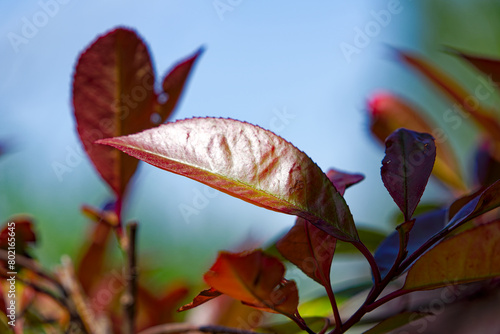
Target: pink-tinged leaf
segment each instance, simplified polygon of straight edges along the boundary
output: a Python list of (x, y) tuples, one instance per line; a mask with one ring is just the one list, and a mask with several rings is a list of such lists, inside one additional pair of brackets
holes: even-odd
[(453, 79), (430, 63), (423, 59), (415, 55), (401, 51), (398, 51), (400, 58), (407, 64), (414, 68), (424, 76), (438, 88), (442, 90), (448, 97), (457, 102), (472, 119), (481, 127), (486, 130), (491, 137), (500, 140), (500, 124), (492, 112), (484, 108), (477, 103), (470, 103), (470, 97), (474, 95), (469, 93)]
[(118, 196), (122, 196), (130, 179), (136, 170), (138, 161), (111, 148), (94, 144), (94, 140), (133, 133), (152, 126), (150, 119), (156, 100), (154, 89), (155, 76), (147, 47), (135, 32), (127, 29), (119, 28), (100, 37), (95, 41), (80, 55), (75, 71), (73, 82), (73, 104), (78, 133), (86, 151), (96, 168), (103, 178)]
[[(422, 246), (426, 241), (445, 227), (446, 220), (446, 209), (429, 212), (418, 216), (417, 216), (413, 225), (408, 235), (408, 241), (406, 248), (409, 256)], [(398, 255), (400, 247), (399, 233), (398, 231), (394, 231), (380, 244), (375, 253), (375, 259), (383, 279), (385, 277), (393, 265)]]
[(302, 218), (298, 218), (295, 224), (287, 234), (277, 242), (276, 247), (282, 256), (294, 264), (312, 279), (329, 289), (331, 285), (330, 278), (330, 270), (335, 250), (337, 239), (321, 230)]
[(194, 299), (191, 303), (185, 305), (179, 308), (178, 311), (179, 312), (185, 311), (191, 309), (207, 302), (223, 294), (213, 288), (209, 288), (200, 292)]
[(457, 235), (444, 240), (420, 257), (409, 270), (403, 289), (408, 290), (420, 290), (431, 289), (492, 278), (500, 276), (500, 221), (494, 221), (463, 232)]
[(163, 123), (175, 108), (193, 64), (200, 52), (175, 66), (165, 79), (163, 86), (168, 97), (166, 102), (160, 104), (155, 88), (155, 75), (147, 46), (134, 31), (122, 28), (118, 28), (98, 38), (80, 55), (76, 67), (73, 82), (73, 107), (79, 135), (85, 149), (97, 170), (119, 198), (123, 196), (127, 186), (137, 167), (138, 161), (112, 148), (94, 144), (95, 140), (135, 133), (155, 126), (159, 123)]
[(247, 305), (270, 312), (283, 314), (291, 318), (295, 318), (298, 304), (298, 291), (294, 281), (285, 280), (283, 276), (285, 271), (284, 265), (276, 258), (265, 254), (262, 251), (258, 250), (248, 253), (236, 253), (220, 252), (216, 262), (204, 276), (204, 280), (214, 289), (229, 296), (241, 301)]
[(196, 61), (203, 51), (201, 47), (195, 54), (180, 62), (173, 67), (165, 77), (162, 84), (163, 91), (168, 97), (166, 102), (157, 106), (157, 111), (161, 118), (161, 123), (165, 122), (172, 114), (176, 106), (193, 67)]
[(432, 173), (443, 183), (457, 190), (462, 191), (466, 189), (461, 173), (459, 164), (452, 148), (447, 140), (442, 140), (447, 135), (438, 128), (429, 120), (425, 118), (423, 112), (409, 102), (399, 97), (389, 93), (378, 93), (371, 98), (368, 104), (368, 108), (370, 112), (370, 129), (375, 137), (380, 143), (384, 143), (386, 138), (393, 132), (400, 128), (406, 128), (413, 131), (435, 135), (438, 139), (435, 144), (436, 146), (436, 159)]
[[(454, 208), (454, 211), (458, 210), (454, 216), (452, 217), (447, 225), (448, 229), (454, 228), (467, 222), (476, 217), (494, 209), (500, 206), (500, 180), (497, 180), (496, 182), (487, 188), (479, 194), (473, 198), (468, 201), (467, 204), (463, 205), (460, 209)], [(467, 199), (471, 197), (466, 197)]]
[(343, 196), (347, 188), (364, 180), (364, 175), (356, 173), (348, 173), (332, 169), (327, 172), (327, 176), (341, 195)]
[(383, 182), (393, 199), (403, 213), (406, 221), (410, 220), (417, 206), (424, 191), (430, 175), (432, 171), (436, 153), (434, 139), (429, 134), (416, 132), (405, 129), (399, 129), (389, 136), (386, 140), (386, 153), (382, 163), (381, 173)]
[(284, 213), (300, 216), (333, 236), (346, 241), (357, 241), (358, 237), (350, 211), (344, 199), (328, 178), (310, 158), (291, 144), (273, 133), (251, 124), (230, 119), (206, 118), (193, 118), (166, 124), (134, 135), (99, 140), (99, 143), (113, 146), (141, 160), (168, 171), (185, 176), (258, 206)]

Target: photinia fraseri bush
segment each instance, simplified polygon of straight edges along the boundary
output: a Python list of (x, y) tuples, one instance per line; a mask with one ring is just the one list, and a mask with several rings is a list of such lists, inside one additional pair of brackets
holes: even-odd
[[(193, 332), (218, 333), (255, 333), (255, 329), (278, 334), (299, 332), (340, 334), (364, 322), (374, 326), (364, 333), (385, 333), (437, 315), (409, 304), (375, 319), (369, 318), (368, 313), (386, 306), (388, 302), (413, 292), (474, 283), (479, 292), (498, 287), (500, 272), (500, 170), (500, 122), (487, 107), (470, 107), (467, 91), (451, 78), (420, 57), (399, 51), (402, 61), (417, 70), (454, 101), (463, 107), (483, 136), (478, 146), (474, 185), (464, 177), (451, 146), (435, 133), (436, 126), (410, 103), (389, 93), (374, 95), (369, 104), (372, 134), (386, 147), (381, 169), (382, 182), (402, 214), (401, 221), (389, 236), (357, 226), (343, 195), (347, 188), (363, 180), (363, 175), (331, 169), (325, 173), (303, 152), (281, 137), (258, 126), (232, 119), (212, 118), (191, 118), (161, 125), (173, 112), (194, 63), (201, 51), (178, 63), (165, 77), (158, 91), (147, 46), (133, 30), (118, 28), (98, 38), (78, 58), (73, 83), (73, 103), (78, 135), (97, 172), (113, 191), (114, 198), (100, 209), (84, 205), (81, 212), (95, 223), (76, 268), (67, 257), (55, 272), (46, 271), (30, 258), (33, 252), (29, 246), (37, 241), (31, 218), (20, 216), (10, 219), (0, 234), (0, 256), (3, 276), (9, 263), (10, 222), (16, 222), (19, 276), (22, 303), (17, 307), (24, 315), (18, 326), (11, 326), (3, 319), (5, 330), (17, 333), (33, 328), (44, 332), (137, 333), (147, 334)], [(138, 223), (124, 224), (121, 214), (130, 182), (137, 168), (138, 159), (173, 173), (190, 178), (262, 208), (297, 216), (294, 226), (275, 243), (275, 250), (281, 255), (260, 249), (243, 252), (222, 251), (203, 278), (208, 287), (178, 311), (186, 311), (207, 303), (228, 304), (226, 296), (256, 310), (259, 320), (253, 324), (224, 326), (223, 316), (214, 320), (213, 326), (199, 326), (176, 322), (172, 312), (180, 306), (188, 291), (186, 286), (174, 286), (160, 293), (152, 293), (139, 281), (135, 239)], [(346, 314), (341, 301), (368, 287), (365, 283), (343, 292), (331, 284), (331, 268), (336, 254), (355, 252), (364, 256), (371, 269), (372, 281), (355, 311)], [(329, 308), (316, 316), (301, 317), (297, 283), (285, 278), (285, 262), (290, 262), (323, 287)], [(448, 204), (418, 214), (420, 201), (431, 174), (457, 197)], [(107, 266), (105, 256), (114, 231), (127, 260), (123, 268)], [(461, 57), (493, 77), (500, 77), (498, 61), (455, 52)], [(289, 317), (289, 322), (276, 325), (261, 323), (261, 311)], [(241, 317), (246, 311), (234, 308), (226, 311), (229, 317)], [(0, 299), (0, 309), (7, 316), (7, 298)], [(2, 282), (2, 292), (8, 291), (8, 283)]]

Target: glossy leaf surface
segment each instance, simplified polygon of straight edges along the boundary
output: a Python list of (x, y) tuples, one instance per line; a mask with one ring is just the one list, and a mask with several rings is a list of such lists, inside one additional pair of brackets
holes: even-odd
[(466, 222), (478, 216), (496, 208), (500, 206), (500, 180), (497, 180), (496, 182), (487, 188), (482, 192), (473, 198), (460, 208), (454, 216), (450, 220), (447, 226), (449, 228), (453, 228)]
[[(413, 227), (409, 233), (408, 243), (406, 248), (409, 256), (419, 248), (432, 236), (442, 230), (445, 226), (447, 215), (446, 210), (443, 209), (423, 214), (416, 217)], [(386, 275), (394, 263), (399, 252), (400, 243), (399, 242), (399, 235), (398, 231), (394, 231), (383, 241), (377, 249), (374, 256), (381, 273), (382, 278)]]
[(183, 306), (178, 309), (178, 312), (180, 312), (188, 310), (198, 306), (219, 296), (223, 294), (213, 288), (209, 288), (200, 292), (193, 300), (192, 302)]
[(298, 293), (295, 282), (285, 280), (283, 276), (285, 271), (283, 264), (276, 258), (267, 255), (258, 250), (250, 253), (236, 253), (220, 252), (216, 262), (204, 276), (204, 280), (214, 289), (243, 302), (245, 304), (270, 312), (281, 313), (292, 318), (296, 312), (298, 304)]
[(420, 257), (409, 270), (403, 289), (412, 290), (432, 289), (445, 286), (476, 281), (500, 276), (500, 221), (497, 221), (471, 229), (449, 238), (441, 242)]
[(280, 137), (271, 132), (254, 125), (230, 119), (206, 118), (193, 118), (166, 124), (134, 135), (99, 140), (99, 143), (113, 146), (131, 155), (162, 169), (185, 176), (258, 206), (284, 213), (296, 215), (308, 220), (326, 232), (340, 239), (351, 241), (358, 239), (352, 216), (345, 201), (327, 177), (308, 156)]
[(282, 239), (277, 242), (276, 246), (279, 252), (288, 260), (294, 264), (308, 276), (320, 284), (328, 288), (331, 286), (330, 279), (330, 270), (337, 242), (336, 238), (317, 228), (306, 220), (299, 218), (291, 229)]
[[(181, 64), (165, 79), (170, 97), (165, 104), (159, 103), (155, 88), (155, 76), (147, 46), (133, 30), (118, 28), (98, 38), (79, 57), (74, 74), (72, 99), (78, 133), (86, 151), (100, 175), (118, 196), (122, 196), (130, 179), (136, 170), (138, 161), (109, 147), (93, 144), (99, 139), (135, 133), (154, 126), (159, 122), (164, 122), (173, 110), (181, 92), (190, 69), (198, 54)], [(159, 115), (156, 122), (151, 120), (155, 113)]]
[(460, 170), (460, 166), (448, 140), (443, 140), (447, 135), (429, 120), (424, 117), (424, 113), (415, 106), (399, 97), (389, 93), (379, 93), (372, 97), (369, 102), (370, 120), (370, 130), (381, 143), (384, 143), (386, 138), (393, 132), (400, 128), (406, 128), (413, 131), (427, 133), (437, 137), (436, 144), (436, 158), (432, 174), (445, 184), (457, 190), (465, 190), (466, 186), (463, 181)]
[(381, 173), (383, 182), (393, 199), (403, 213), (406, 221), (409, 221), (419, 202), (433, 168), (436, 152), (433, 138), (429, 134), (416, 132), (404, 129), (399, 129), (389, 136), (386, 140), (386, 153), (382, 163)]

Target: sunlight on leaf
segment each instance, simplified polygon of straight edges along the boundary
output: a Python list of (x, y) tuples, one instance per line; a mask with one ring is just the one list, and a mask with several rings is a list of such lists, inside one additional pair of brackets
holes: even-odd
[(203, 304), (206, 302), (211, 300), (223, 294), (213, 288), (209, 288), (200, 292), (194, 299), (192, 302), (183, 306), (178, 309), (178, 312), (180, 312), (188, 310)]
[[(74, 72), (72, 97), (78, 133), (85, 149), (97, 170), (118, 197), (122, 197), (129, 182), (137, 167), (138, 161), (110, 147), (97, 145), (93, 142), (99, 139), (135, 133), (164, 122), (176, 105), (190, 70), (199, 52), (184, 62), (180, 63), (165, 79), (164, 87), (168, 90), (169, 98), (166, 103), (160, 104), (155, 89), (155, 74), (147, 47), (135, 31), (123, 28), (119, 28), (97, 38), (80, 56)], [(152, 115), (159, 114), (158, 122), (152, 121)]]
[(265, 254), (261, 251), (257, 250), (249, 253), (236, 253), (220, 252), (216, 262), (204, 276), (204, 280), (214, 289), (243, 302), (244, 304), (273, 313), (280, 313), (292, 318), (297, 311), (298, 301), (298, 293), (295, 282), (286, 280), (284, 278), (285, 267), (278, 259)]
[(97, 143), (113, 146), (139, 159), (171, 172), (185, 176), (258, 206), (283, 213), (296, 215), (306, 219), (331, 235), (346, 241), (357, 241), (358, 237), (350, 211), (344, 199), (336, 189), (328, 178), (310, 158), (291, 144), (273, 133), (251, 124), (230, 119), (210, 118), (193, 118), (170, 123), (133, 135), (101, 140)]
[(445, 286), (476, 281), (500, 276), (500, 221), (498, 220), (493, 222), (476, 227), (444, 240), (420, 257), (409, 270), (403, 289), (408, 290), (415, 290), (432, 289)]

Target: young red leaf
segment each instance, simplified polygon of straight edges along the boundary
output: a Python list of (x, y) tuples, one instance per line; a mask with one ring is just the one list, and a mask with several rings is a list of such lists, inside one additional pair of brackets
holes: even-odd
[(220, 252), (216, 262), (204, 276), (204, 280), (214, 289), (243, 302), (243, 303), (269, 312), (280, 313), (292, 318), (297, 311), (298, 301), (298, 292), (294, 282), (285, 280), (283, 276), (285, 271), (285, 267), (277, 258), (266, 255), (262, 251), (259, 250), (248, 253), (236, 253)]
[(357, 241), (358, 237), (350, 211), (344, 199), (326, 176), (310, 158), (291, 144), (273, 133), (251, 124), (230, 119), (206, 118), (193, 118), (166, 124), (137, 134), (97, 141), (100, 143), (113, 146), (137, 158), (168, 171), (185, 176), (258, 206), (283, 213), (296, 215), (308, 220), (331, 235), (346, 241)]
[(448, 95), (452, 99), (456, 101), (472, 118), (476, 123), (487, 131), (491, 137), (500, 140), (500, 124), (494, 115), (490, 110), (486, 110), (478, 104), (471, 104), (469, 100), (471, 95), (453, 79), (427, 61), (417, 56), (402, 51), (398, 51), (400, 58), (407, 64), (411, 66), (423, 75), (438, 88)]
[(364, 175), (355, 173), (348, 173), (332, 169), (327, 171), (327, 176), (341, 195), (343, 196), (347, 188), (364, 180)]
[(156, 99), (154, 89), (155, 77), (147, 47), (135, 32), (124, 28), (118, 28), (100, 37), (92, 43), (90, 47), (82, 53), (76, 66), (73, 82), (73, 107), (79, 135), (86, 151), (99, 173), (119, 197), (123, 194), (126, 187), (137, 166), (138, 161), (111, 148), (94, 144), (94, 140), (133, 133), (152, 126), (150, 119)]
[(298, 218), (294, 226), (285, 236), (276, 243), (276, 247), (282, 256), (294, 264), (312, 279), (329, 289), (331, 288), (330, 275), (330, 271), (337, 241), (334, 237), (319, 229), (304, 219)]
[[(3, 228), (0, 232), (0, 248), (5, 250), (10, 249), (14, 246), (16, 254), (22, 255), (30, 257), (29, 250), (29, 246), (35, 245), (37, 241), (37, 237), (33, 228), (33, 221), (31, 217), (26, 215), (17, 215), (9, 218), (5, 223)], [(20, 267), (15, 269), (20, 270)], [(13, 269), (8, 271), (14, 271)]]
[(179, 308), (177, 311), (180, 312), (188, 310), (198, 306), (204, 303), (222, 295), (222, 293), (218, 291), (213, 288), (209, 288), (200, 292), (194, 299), (193, 301)]
[[(454, 228), (476, 217), (494, 209), (500, 206), (500, 180), (497, 180), (496, 182), (487, 188), (460, 208), (456, 213), (451, 219), (447, 225), (448, 229)], [(453, 210), (457, 210), (456, 208)]]
[(157, 111), (161, 118), (161, 123), (165, 122), (170, 117), (178, 102), (185, 85), (194, 64), (203, 51), (203, 49), (199, 49), (194, 55), (180, 62), (173, 67), (165, 77), (162, 83), (163, 93), (169, 97), (165, 103), (157, 105)]
[(491, 223), (485, 224), (458, 234), (443, 241), (438, 244), (419, 258), (409, 270), (403, 289), (408, 290), (422, 290), (448, 286), (448, 285), (466, 283), (500, 276), (500, 221), (498, 220)]
[(73, 82), (73, 104), (78, 133), (85, 149), (97, 170), (102, 177), (119, 197), (123, 195), (130, 179), (136, 170), (138, 161), (110, 147), (95, 145), (94, 140), (135, 133), (152, 127), (165, 120), (172, 112), (180, 96), (192, 66), (200, 52), (177, 65), (165, 79), (164, 88), (169, 97), (165, 103), (161, 104), (155, 91), (155, 76), (147, 46), (134, 31), (122, 28), (118, 28), (98, 38), (81, 54), (76, 67)]
[(429, 134), (423, 133), (419, 133), (405, 129), (399, 129), (389, 136), (386, 140), (386, 154), (382, 162), (381, 175), (384, 184), (393, 199), (403, 213), (406, 221), (409, 221), (419, 202), (433, 168), (436, 152), (433, 138)]
[[(428, 120), (424, 117), (424, 113), (415, 106), (399, 97), (389, 93), (379, 93), (372, 97), (369, 102), (370, 120), (370, 129), (374, 136), (382, 143), (391, 133), (400, 128), (406, 128), (413, 131), (425, 133), (434, 134), (439, 137), (445, 135)], [(436, 147), (436, 158), (433, 170), (434, 176), (447, 185), (455, 189), (462, 191), (466, 189), (460, 170), (460, 166), (452, 148), (447, 140), (439, 140), (435, 143)]]

